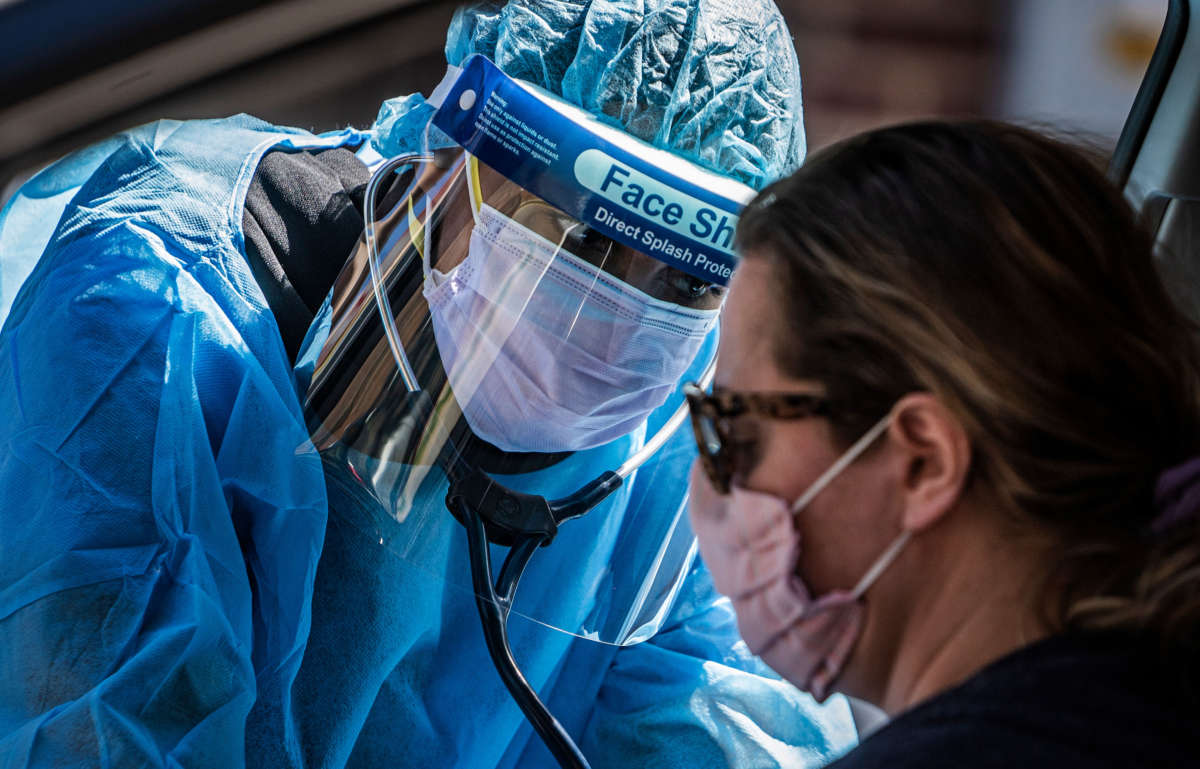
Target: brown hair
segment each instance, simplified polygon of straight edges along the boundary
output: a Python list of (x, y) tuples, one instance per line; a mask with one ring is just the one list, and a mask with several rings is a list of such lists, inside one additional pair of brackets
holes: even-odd
[(1150, 534), (1155, 481), (1162, 471), (1200, 453), (1200, 361), (1192, 325), (1173, 305), (1153, 264), (1152, 240), (1092, 160), (1074, 146), (1021, 127), (985, 121), (915, 123), (878, 130), (849, 139), (816, 154), (798, 172), (766, 188), (743, 213), (737, 236), (743, 254), (772, 263), (780, 313), (774, 353), (782, 372), (824, 383), (837, 436), (848, 444), (908, 391), (935, 393), (963, 422), (973, 446), (970, 483), (983, 483), (1017, 521), (1053, 533), (1062, 548), (1047, 600), (1048, 618), (1058, 629), (1140, 629), (1194, 650), (1200, 635), (1200, 526), (1192, 519), (1159, 536)]

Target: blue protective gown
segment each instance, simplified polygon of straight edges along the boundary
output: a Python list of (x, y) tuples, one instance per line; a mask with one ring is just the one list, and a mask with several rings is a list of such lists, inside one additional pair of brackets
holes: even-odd
[[(554, 765), (490, 667), (472, 599), (414, 572), (387, 547), (389, 521), (341, 474), (328, 470), (309, 442), (299, 401), (305, 361), (293, 372), (272, 316), (245, 260), (241, 225), (245, 193), (259, 159), (269, 149), (323, 148), (389, 138), (389, 125), (317, 136), (239, 116), (224, 121), (155, 122), (68, 158), (40, 175), (0, 215), (0, 288), (23, 283), (0, 332), (0, 565), (0, 769), (31, 766), (310, 766), (534, 767)], [(574, 638), (516, 616), (510, 626), (515, 655), (554, 713), (576, 737), (594, 766), (814, 766), (848, 747), (854, 736), (844, 702), (820, 708), (796, 690), (767, 676), (737, 640), (732, 614), (697, 563), (660, 632), (646, 643), (620, 649)], [(661, 507), (670, 515), (682, 502), (692, 447), (682, 431), (612, 504)], [(557, 482), (573, 483), (567, 468), (591, 478), (629, 448), (636, 435), (566, 460)], [(560, 587), (529, 579), (521, 585), (536, 600), (570, 600)], [(319, 347), (324, 329), (319, 320), (309, 334), (308, 353)]]

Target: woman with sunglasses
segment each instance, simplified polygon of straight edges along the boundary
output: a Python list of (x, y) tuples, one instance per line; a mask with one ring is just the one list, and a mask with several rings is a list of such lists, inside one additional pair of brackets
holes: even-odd
[(834, 767), (1065, 767), (1196, 766), (1200, 686), (1200, 365), (1192, 326), (1173, 304), (1153, 264), (1151, 239), (1090, 159), (1063, 143), (1008, 124), (971, 122), (915, 124), (879, 130), (843, 142), (814, 156), (799, 172), (765, 189), (743, 214), (737, 235), (744, 261), (730, 286), (714, 392), (689, 391), (701, 459), (692, 476), (691, 520), (717, 587), (731, 598), (748, 646), (785, 678), (821, 699), (835, 690), (877, 704), (892, 719)]

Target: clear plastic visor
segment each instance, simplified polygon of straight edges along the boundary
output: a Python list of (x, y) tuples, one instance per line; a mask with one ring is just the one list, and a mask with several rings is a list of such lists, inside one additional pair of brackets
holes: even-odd
[[(541, 537), (511, 602), (511, 612), (571, 634), (619, 645), (643, 640), (657, 630), (695, 555), (684, 511), (687, 472), (694, 450), (686, 430), (676, 429), (686, 415), (679, 380), (702, 377), (714, 349), (715, 324), (724, 289), (606, 238), (461, 150), (407, 160), (372, 180), (365, 236), (334, 287), (329, 336), (317, 360), (306, 404), (314, 442), (325, 458), (331, 489), (331, 514), (370, 531), (406, 568), (416, 590), (454, 602), (475, 599), (462, 505), (471, 505), (485, 523), (495, 581), (512, 545)], [(333, 498), (354, 497), (354, 511), (338, 510)]]

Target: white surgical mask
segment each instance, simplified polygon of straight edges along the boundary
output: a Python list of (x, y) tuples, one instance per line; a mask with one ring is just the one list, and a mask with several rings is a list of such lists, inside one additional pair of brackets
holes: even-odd
[(635, 429), (669, 396), (718, 318), (718, 310), (695, 310), (648, 296), (483, 204), (471, 236), (468, 256), (447, 275), (426, 266), (425, 292), (439, 350), (453, 391), (473, 432), (503, 450), (527, 452), (575, 451), (602, 445)]

